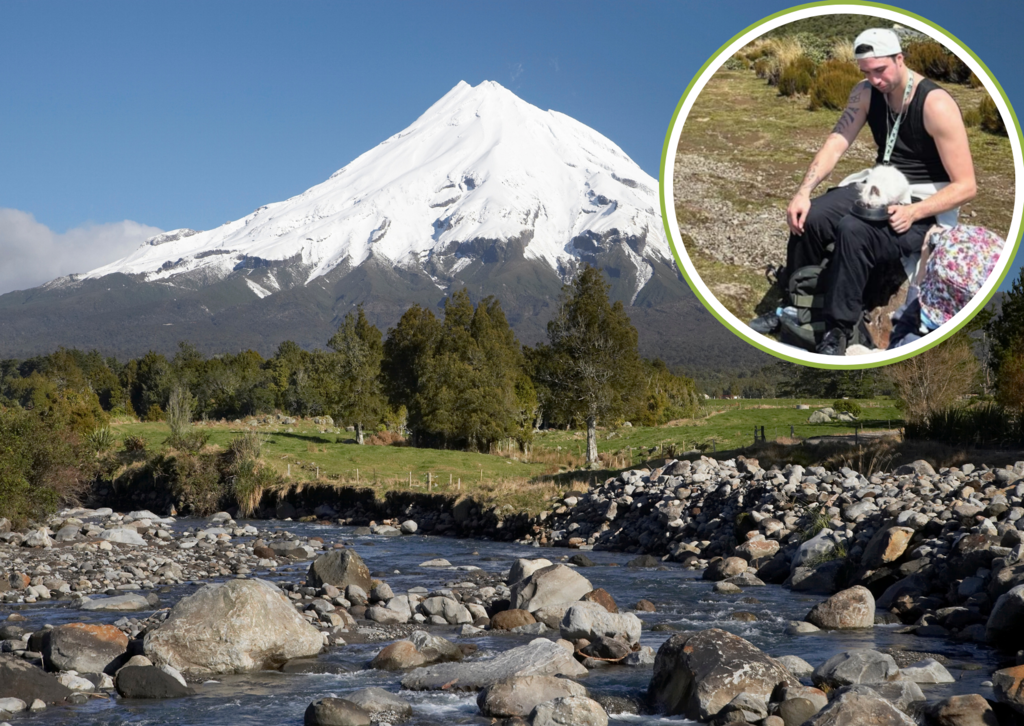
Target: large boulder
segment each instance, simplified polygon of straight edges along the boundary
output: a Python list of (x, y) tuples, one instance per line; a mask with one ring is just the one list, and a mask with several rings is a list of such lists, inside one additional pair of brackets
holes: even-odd
[(840, 591), (812, 608), (806, 617), (807, 621), (823, 629), (845, 629), (874, 627), (875, 601), (871, 591), (862, 586), (856, 586)]
[(49, 704), (58, 703), (72, 695), (72, 691), (40, 668), (22, 659), (3, 653), (0, 657), (0, 698), (17, 698), (30, 703), (37, 699)]
[(675, 634), (658, 649), (648, 692), (650, 699), (669, 715), (682, 714), (691, 719), (707, 721), (739, 694), (745, 692), (767, 702), (778, 685), (800, 685), (783, 665), (744, 639), (719, 629)]
[(324, 644), (320, 632), (301, 617), (280, 590), (270, 582), (254, 579), (237, 579), (221, 583), (206, 585), (191, 596), (184, 598), (173, 607), (168, 618), (158, 629), (147, 634), (144, 643), (145, 654), (157, 665), (167, 664), (187, 675), (197, 676), (224, 673), (236, 673), (276, 668), (289, 660), (318, 654)]
[(493, 718), (506, 718), (514, 716), (527, 716), (538, 704), (561, 697), (572, 696), (587, 696), (587, 691), (585, 687), (569, 679), (550, 676), (532, 675), (534, 676), (515, 676), (485, 687), (478, 693), (477, 704), (483, 714)]
[(1017, 650), (1024, 646), (1024, 583), (1012, 588), (1007, 592), (999, 596), (988, 618), (986, 626), (986, 639), (990, 644), (1010, 650)]
[(602, 706), (596, 701), (585, 696), (568, 696), (541, 703), (534, 708), (530, 715), (530, 726), (607, 726), (608, 722), (607, 714)]
[(871, 570), (893, 562), (902, 556), (914, 534), (915, 530), (909, 527), (899, 526), (892, 526), (879, 529), (868, 542), (861, 557), (861, 566), (866, 569)]
[(810, 562), (814, 562), (829, 554), (836, 546), (836, 540), (832, 529), (825, 528), (813, 537), (802, 543), (794, 554), (790, 564), (791, 572), (795, 572), (796, 568)]
[(79, 623), (74, 623), (56, 627), (47, 633), (43, 641), (43, 656), (48, 668), (61, 671), (75, 670), (79, 673), (102, 673), (118, 666), (127, 649), (129, 639), (121, 630), (112, 625), (102, 625)]
[(552, 566), (553, 564), (550, 560), (542, 558), (533, 559), (519, 558), (512, 564), (507, 581), (507, 585), (512, 585), (528, 577), (538, 570), (543, 568)]
[(865, 686), (852, 686), (838, 690), (829, 704), (802, 725), (805, 726), (863, 726), (867, 724), (874, 726), (916, 726), (916, 721), (910, 718), (870, 688)]
[(411, 690), (476, 690), (514, 676), (540, 675), (577, 677), (587, 675), (587, 669), (578, 663), (569, 651), (547, 639), (538, 638), (527, 644), (502, 653), (489, 660), (478, 660), (471, 663), (445, 663), (417, 669), (401, 680), (402, 687)]
[(741, 557), (729, 557), (711, 561), (706, 569), (702, 572), (702, 579), (713, 581), (720, 581), (740, 574), (746, 572), (749, 562)]
[(512, 607), (532, 612), (547, 607), (570, 606), (593, 589), (591, 582), (571, 568), (559, 564), (540, 568), (528, 576), (512, 585), (510, 598)]
[(1024, 665), (1013, 667), (995, 671), (992, 676), (993, 689), (999, 701), (1006, 704), (1016, 712), (1024, 714)]
[(149, 665), (138, 666), (130, 665), (122, 668), (118, 671), (115, 680), (115, 687), (120, 697), (128, 699), (157, 699), (172, 698), (193, 695), (194, 691), (180, 682), (174, 676), (155, 666)]
[(863, 648), (845, 651), (835, 655), (814, 670), (812, 680), (816, 686), (825, 685), (834, 688), (850, 685), (880, 683), (896, 680), (899, 670), (893, 656), (869, 649)]
[(325, 584), (329, 584), (342, 590), (346, 589), (349, 585), (356, 585), (366, 592), (370, 591), (372, 586), (369, 570), (355, 551), (351, 549), (340, 549), (317, 557), (311, 565), (307, 575), (307, 584), (312, 587), (319, 588)]
[(632, 645), (638, 642), (641, 634), (642, 622), (637, 616), (631, 613), (611, 613), (597, 602), (581, 601), (568, 608), (560, 624), (560, 633), (562, 637), (572, 641), (583, 639), (594, 640), (599, 637), (616, 638)]

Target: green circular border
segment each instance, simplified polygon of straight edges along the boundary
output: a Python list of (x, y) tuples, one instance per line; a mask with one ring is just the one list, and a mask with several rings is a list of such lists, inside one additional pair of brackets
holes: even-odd
[(738, 39), (752, 30), (776, 18), (804, 9), (842, 5), (851, 5), (888, 10), (913, 18), (935, 29), (953, 41), (980, 65), (999, 92), (1013, 121), (1017, 137), (1024, 155), (1024, 135), (1014, 109), (1001, 85), (981, 59), (957, 37), (935, 23), (915, 13), (894, 6), (867, 0), (824, 0), (794, 6), (767, 16), (745, 28), (727, 41), (703, 64), (686, 87), (673, 113), (664, 142), (659, 179), (659, 194), (665, 232), (679, 270), (696, 296), (713, 316), (743, 341), (777, 358), (808, 367), (835, 370), (854, 370), (874, 368), (889, 365), (918, 355), (942, 343), (968, 323), (985, 306), (998, 290), (1010, 268), (1024, 236), (1024, 219), (1017, 238), (1013, 245), (1013, 255), (999, 277), (997, 283), (971, 316), (918, 350), (883, 361), (864, 363), (847, 362), (832, 364), (806, 360), (793, 356), (788, 356), (752, 340), (732, 326), (701, 293), (687, 274), (678, 252), (671, 232), (665, 198), (665, 179), (671, 135), (682, 107), (697, 81), (709, 66), (730, 46)]

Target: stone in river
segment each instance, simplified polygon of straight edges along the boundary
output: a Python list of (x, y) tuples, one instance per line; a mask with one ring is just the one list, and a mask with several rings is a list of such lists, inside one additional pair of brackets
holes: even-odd
[(330, 584), (344, 591), (349, 585), (356, 585), (364, 591), (369, 591), (372, 587), (369, 570), (355, 551), (351, 549), (336, 550), (316, 558), (310, 567), (307, 576), (307, 584), (312, 587), (320, 588), (325, 584)]
[(858, 648), (838, 653), (814, 670), (812, 681), (818, 686), (824, 684), (834, 688), (849, 685), (879, 683), (894, 680), (898, 677), (899, 670), (892, 656), (865, 648)]
[(127, 594), (117, 596), (101, 598), (83, 598), (78, 608), (87, 611), (130, 611), (149, 610), (154, 608), (145, 597), (135, 594)]
[(145, 539), (140, 535), (136, 529), (130, 528), (118, 528), (106, 530), (100, 534), (100, 540), (107, 541), (116, 544), (121, 544), (131, 546), (147, 546)]
[(527, 577), (512, 585), (510, 599), (512, 607), (523, 609), (533, 612), (545, 607), (570, 606), (593, 589), (591, 582), (571, 568), (564, 565), (552, 565), (537, 570)]
[(578, 663), (569, 652), (550, 640), (539, 638), (527, 644), (502, 653), (489, 660), (475, 661), (471, 663), (450, 663), (431, 666), (415, 670), (402, 679), (402, 687), (411, 690), (477, 690), (509, 677), (525, 675), (543, 675), (576, 677), (586, 675), (588, 670)]
[(115, 680), (115, 688), (122, 697), (128, 699), (158, 699), (182, 697), (195, 694), (192, 689), (182, 685), (176, 678), (161, 669), (154, 666), (126, 666), (118, 671)]
[(44, 660), (50, 669), (64, 671), (74, 670), (80, 673), (102, 673), (112, 666), (116, 667), (127, 650), (128, 638), (121, 630), (112, 625), (101, 625), (81, 623), (73, 623), (55, 627), (44, 636), (43, 649)]
[(370, 687), (351, 693), (347, 693), (345, 699), (359, 706), (368, 712), (373, 722), (385, 722), (391, 724), (401, 723), (412, 717), (413, 709), (409, 702), (390, 692), (378, 687)]
[(345, 699), (328, 697), (312, 702), (307, 708), (304, 715), (304, 726), (371, 726), (371, 718), (370, 713), (360, 706)]
[(803, 726), (863, 726), (868, 723), (874, 726), (916, 726), (916, 721), (910, 718), (868, 686), (856, 685), (843, 688), (837, 691), (828, 705), (806, 722)]
[(777, 686), (784, 685), (799, 685), (798, 681), (778, 662), (744, 639), (719, 629), (707, 630), (674, 635), (661, 646), (656, 656), (653, 675), (648, 690), (649, 697), (659, 707), (670, 715), (682, 714), (691, 719), (706, 721), (715, 715), (738, 694), (745, 692), (767, 702)]
[(539, 704), (530, 714), (530, 726), (561, 726), (570, 724), (574, 726), (607, 726), (608, 718), (604, 708), (596, 701), (585, 696), (568, 696), (559, 698)]
[(37, 699), (49, 704), (60, 702), (72, 695), (72, 691), (38, 667), (20, 658), (5, 654), (0, 654), (0, 698), (18, 698), (30, 703)]
[(806, 617), (807, 621), (823, 629), (849, 629), (874, 627), (875, 600), (870, 590), (862, 586), (855, 586), (848, 589), (840, 591), (812, 608)]
[(517, 676), (509, 678), (483, 688), (478, 695), (477, 704), (482, 714), (494, 718), (506, 718), (514, 716), (527, 716), (539, 704), (559, 697), (570, 696), (585, 696), (587, 692), (585, 687), (569, 679), (550, 676)]
[(238, 673), (278, 667), (288, 660), (318, 654), (322, 647), (323, 639), (319, 631), (299, 615), (282, 592), (273, 584), (257, 579), (236, 580), (207, 585), (174, 605), (165, 623), (145, 636), (145, 653), (156, 664), (168, 664), (187, 675), (207, 675), (221, 673)]
[(631, 645), (638, 642), (641, 633), (642, 623), (638, 617), (631, 613), (610, 613), (597, 602), (581, 601), (568, 608), (560, 624), (560, 633), (563, 638), (573, 641), (583, 638), (591, 640), (599, 636), (613, 638), (619, 638)]

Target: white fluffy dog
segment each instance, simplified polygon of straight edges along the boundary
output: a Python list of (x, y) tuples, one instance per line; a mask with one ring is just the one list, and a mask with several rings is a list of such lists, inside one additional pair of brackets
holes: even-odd
[(893, 166), (880, 165), (871, 169), (862, 184), (860, 192), (860, 201), (867, 207), (886, 207), (899, 204), (907, 204), (911, 202), (910, 185), (905, 175)]

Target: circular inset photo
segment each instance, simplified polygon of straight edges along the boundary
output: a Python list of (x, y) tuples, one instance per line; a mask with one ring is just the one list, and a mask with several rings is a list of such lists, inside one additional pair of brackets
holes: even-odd
[(978, 58), (946, 31), (901, 10), (875, 5), (807, 5), (769, 17), (736, 36), (711, 58), (683, 94), (666, 139), (661, 171), (662, 213), (681, 270), (694, 291), (717, 318), (750, 343), (783, 359), (819, 367), (864, 368), (898, 361), (932, 347), (968, 323), (998, 288), (1019, 243), (1022, 201), (1016, 187), (1022, 177), (1021, 130), (1004, 93)]

